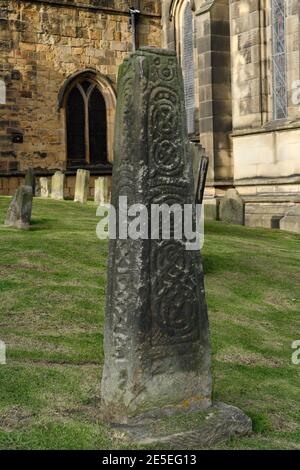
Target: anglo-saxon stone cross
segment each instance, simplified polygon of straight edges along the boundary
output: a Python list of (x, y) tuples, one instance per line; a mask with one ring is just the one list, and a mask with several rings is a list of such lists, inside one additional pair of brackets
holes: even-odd
[[(105, 363), (102, 384), (102, 397), (103, 409), (109, 422), (128, 423), (132, 417), (148, 414), (153, 415), (206, 408), (211, 405), (210, 347), (202, 265), (199, 251), (187, 251), (185, 241), (170, 238), (170, 240), (111, 240), (109, 252), (108, 284), (105, 335)], [(194, 198), (191, 151), (188, 139), (182, 77), (175, 53), (168, 51), (142, 48), (123, 63), (119, 71), (112, 203), (118, 211), (119, 196), (128, 196), (128, 205), (143, 203), (150, 209), (152, 204), (193, 204)]]

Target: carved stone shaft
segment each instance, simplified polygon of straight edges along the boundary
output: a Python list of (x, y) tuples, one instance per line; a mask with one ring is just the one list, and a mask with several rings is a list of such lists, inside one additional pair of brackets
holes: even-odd
[[(172, 236), (170, 240), (142, 240), (120, 239), (110, 240), (105, 335), (105, 362), (102, 383), (102, 404), (107, 420), (117, 423), (129, 423), (133, 417), (153, 416), (204, 408), (211, 406), (211, 374), (210, 369), (211, 355), (202, 263), (199, 251), (188, 251), (184, 240), (176, 240)], [(149, 210), (152, 204), (194, 204), (194, 188), (191, 153), (187, 131), (182, 75), (174, 52), (147, 48), (142, 48), (123, 63), (119, 72), (112, 202), (117, 211), (117, 221), (119, 214), (118, 205), (120, 196), (128, 196), (128, 205), (143, 203)]]

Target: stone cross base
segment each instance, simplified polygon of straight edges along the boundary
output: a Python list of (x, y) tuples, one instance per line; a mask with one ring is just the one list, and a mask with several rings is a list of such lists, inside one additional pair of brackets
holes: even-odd
[(205, 410), (177, 416), (167, 416), (160, 419), (139, 421), (134, 422), (130, 425), (123, 425), (113, 427), (117, 431), (119, 436), (122, 431), (124, 440), (143, 446), (154, 446), (158, 445), (170, 449), (184, 449), (207, 448), (234, 437), (242, 437), (250, 435), (252, 431), (251, 419), (247, 416), (238, 408), (222, 403), (217, 403)]

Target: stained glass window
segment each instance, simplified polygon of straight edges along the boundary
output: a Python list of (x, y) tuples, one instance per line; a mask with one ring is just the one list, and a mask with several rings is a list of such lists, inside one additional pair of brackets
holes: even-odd
[(272, 37), (273, 59), (273, 117), (275, 120), (287, 118), (288, 113), (287, 92), (286, 54), (285, 25), (286, 25), (285, 14), (285, 0), (272, 0)]
[(194, 126), (195, 118), (194, 114), (195, 110), (195, 81), (194, 58), (194, 22), (193, 13), (189, 2), (188, 1), (183, 12), (182, 25), (182, 65), (184, 80), (185, 101), (187, 113), (188, 133), (194, 133)]

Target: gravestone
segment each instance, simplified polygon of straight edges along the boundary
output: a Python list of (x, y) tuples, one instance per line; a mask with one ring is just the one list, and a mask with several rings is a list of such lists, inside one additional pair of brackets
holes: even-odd
[(51, 193), (51, 180), (46, 177), (42, 177), (39, 179), (40, 187), (40, 197), (43, 198), (49, 198)]
[[(152, 240), (120, 238), (110, 240), (109, 253), (107, 298), (104, 341), (105, 359), (101, 390), (103, 415), (108, 422), (113, 423), (137, 442), (164, 442), (165, 434), (157, 434), (163, 417), (194, 412), (200, 420), (203, 412), (202, 426), (214, 415), (214, 426), (223, 431), (226, 436), (247, 434), (252, 426), (250, 421), (238, 408), (228, 409), (226, 405), (212, 406), (211, 351), (203, 272), (200, 250), (189, 251), (185, 240), (178, 240), (171, 236), (169, 241), (160, 237)], [(170, 51), (142, 48), (123, 63), (119, 71), (113, 178), (112, 202), (119, 220), (119, 196), (127, 197), (128, 205), (143, 204), (149, 209), (155, 204), (193, 204), (195, 200), (190, 145), (188, 139), (182, 77), (177, 61), (176, 54)], [(188, 447), (190, 442), (200, 444), (198, 436), (208, 434), (197, 429), (192, 436), (182, 432), (181, 441)], [(175, 433), (170, 431), (168, 444), (176, 446)]]
[(9, 227), (21, 229), (29, 229), (30, 225), (32, 209), (33, 192), (31, 186), (20, 186), (17, 190), (10, 204), (4, 224)]
[(300, 204), (298, 204), (287, 213), (280, 221), (280, 229), (297, 233), (300, 233)]
[[(194, 179), (194, 184), (195, 194), (196, 196), (199, 184), (199, 176), (202, 175), (201, 179), (202, 185), (201, 185), (203, 189), (202, 193), (204, 193), (205, 184), (207, 175), (206, 165), (208, 169), (208, 157), (206, 157), (204, 149), (200, 143), (196, 142), (190, 142), (192, 159), (192, 164)], [(202, 170), (206, 170), (205, 174)]]
[(196, 201), (198, 204), (202, 204), (203, 202), (205, 188), (208, 170), (209, 162), (209, 158), (206, 156), (202, 156), (202, 157), (199, 163), (198, 172), (198, 179), (196, 191)]
[(41, 197), (41, 193), (40, 178), (36, 178), (35, 181), (35, 189), (34, 196), (39, 197)]
[(90, 172), (86, 170), (80, 169), (78, 170), (77, 171), (75, 189), (75, 193), (74, 200), (75, 202), (86, 203), (88, 198)]
[(6, 84), (4, 80), (0, 79), (0, 105), (5, 105), (6, 103)]
[(204, 216), (205, 220), (219, 220), (219, 212), (220, 200), (212, 197), (210, 198), (205, 198), (204, 201)]
[(111, 178), (109, 177), (100, 177), (95, 180), (95, 187), (94, 200), (96, 205), (100, 205), (109, 204), (111, 199)]
[(64, 198), (64, 190), (65, 176), (61, 171), (57, 171), (52, 177), (51, 184), (51, 198), (54, 199), (59, 200), (63, 200)]
[(6, 344), (2, 341), (0, 339), (0, 365), (6, 365)]
[(220, 220), (229, 224), (244, 225), (245, 221), (245, 205), (242, 199), (236, 189), (230, 189), (226, 191), (225, 195), (220, 202), (219, 213)]
[(25, 176), (25, 181), (23, 185), (32, 187), (33, 196), (34, 194), (35, 196), (36, 184), (36, 179), (34, 171), (32, 168), (29, 168), (26, 173)]

